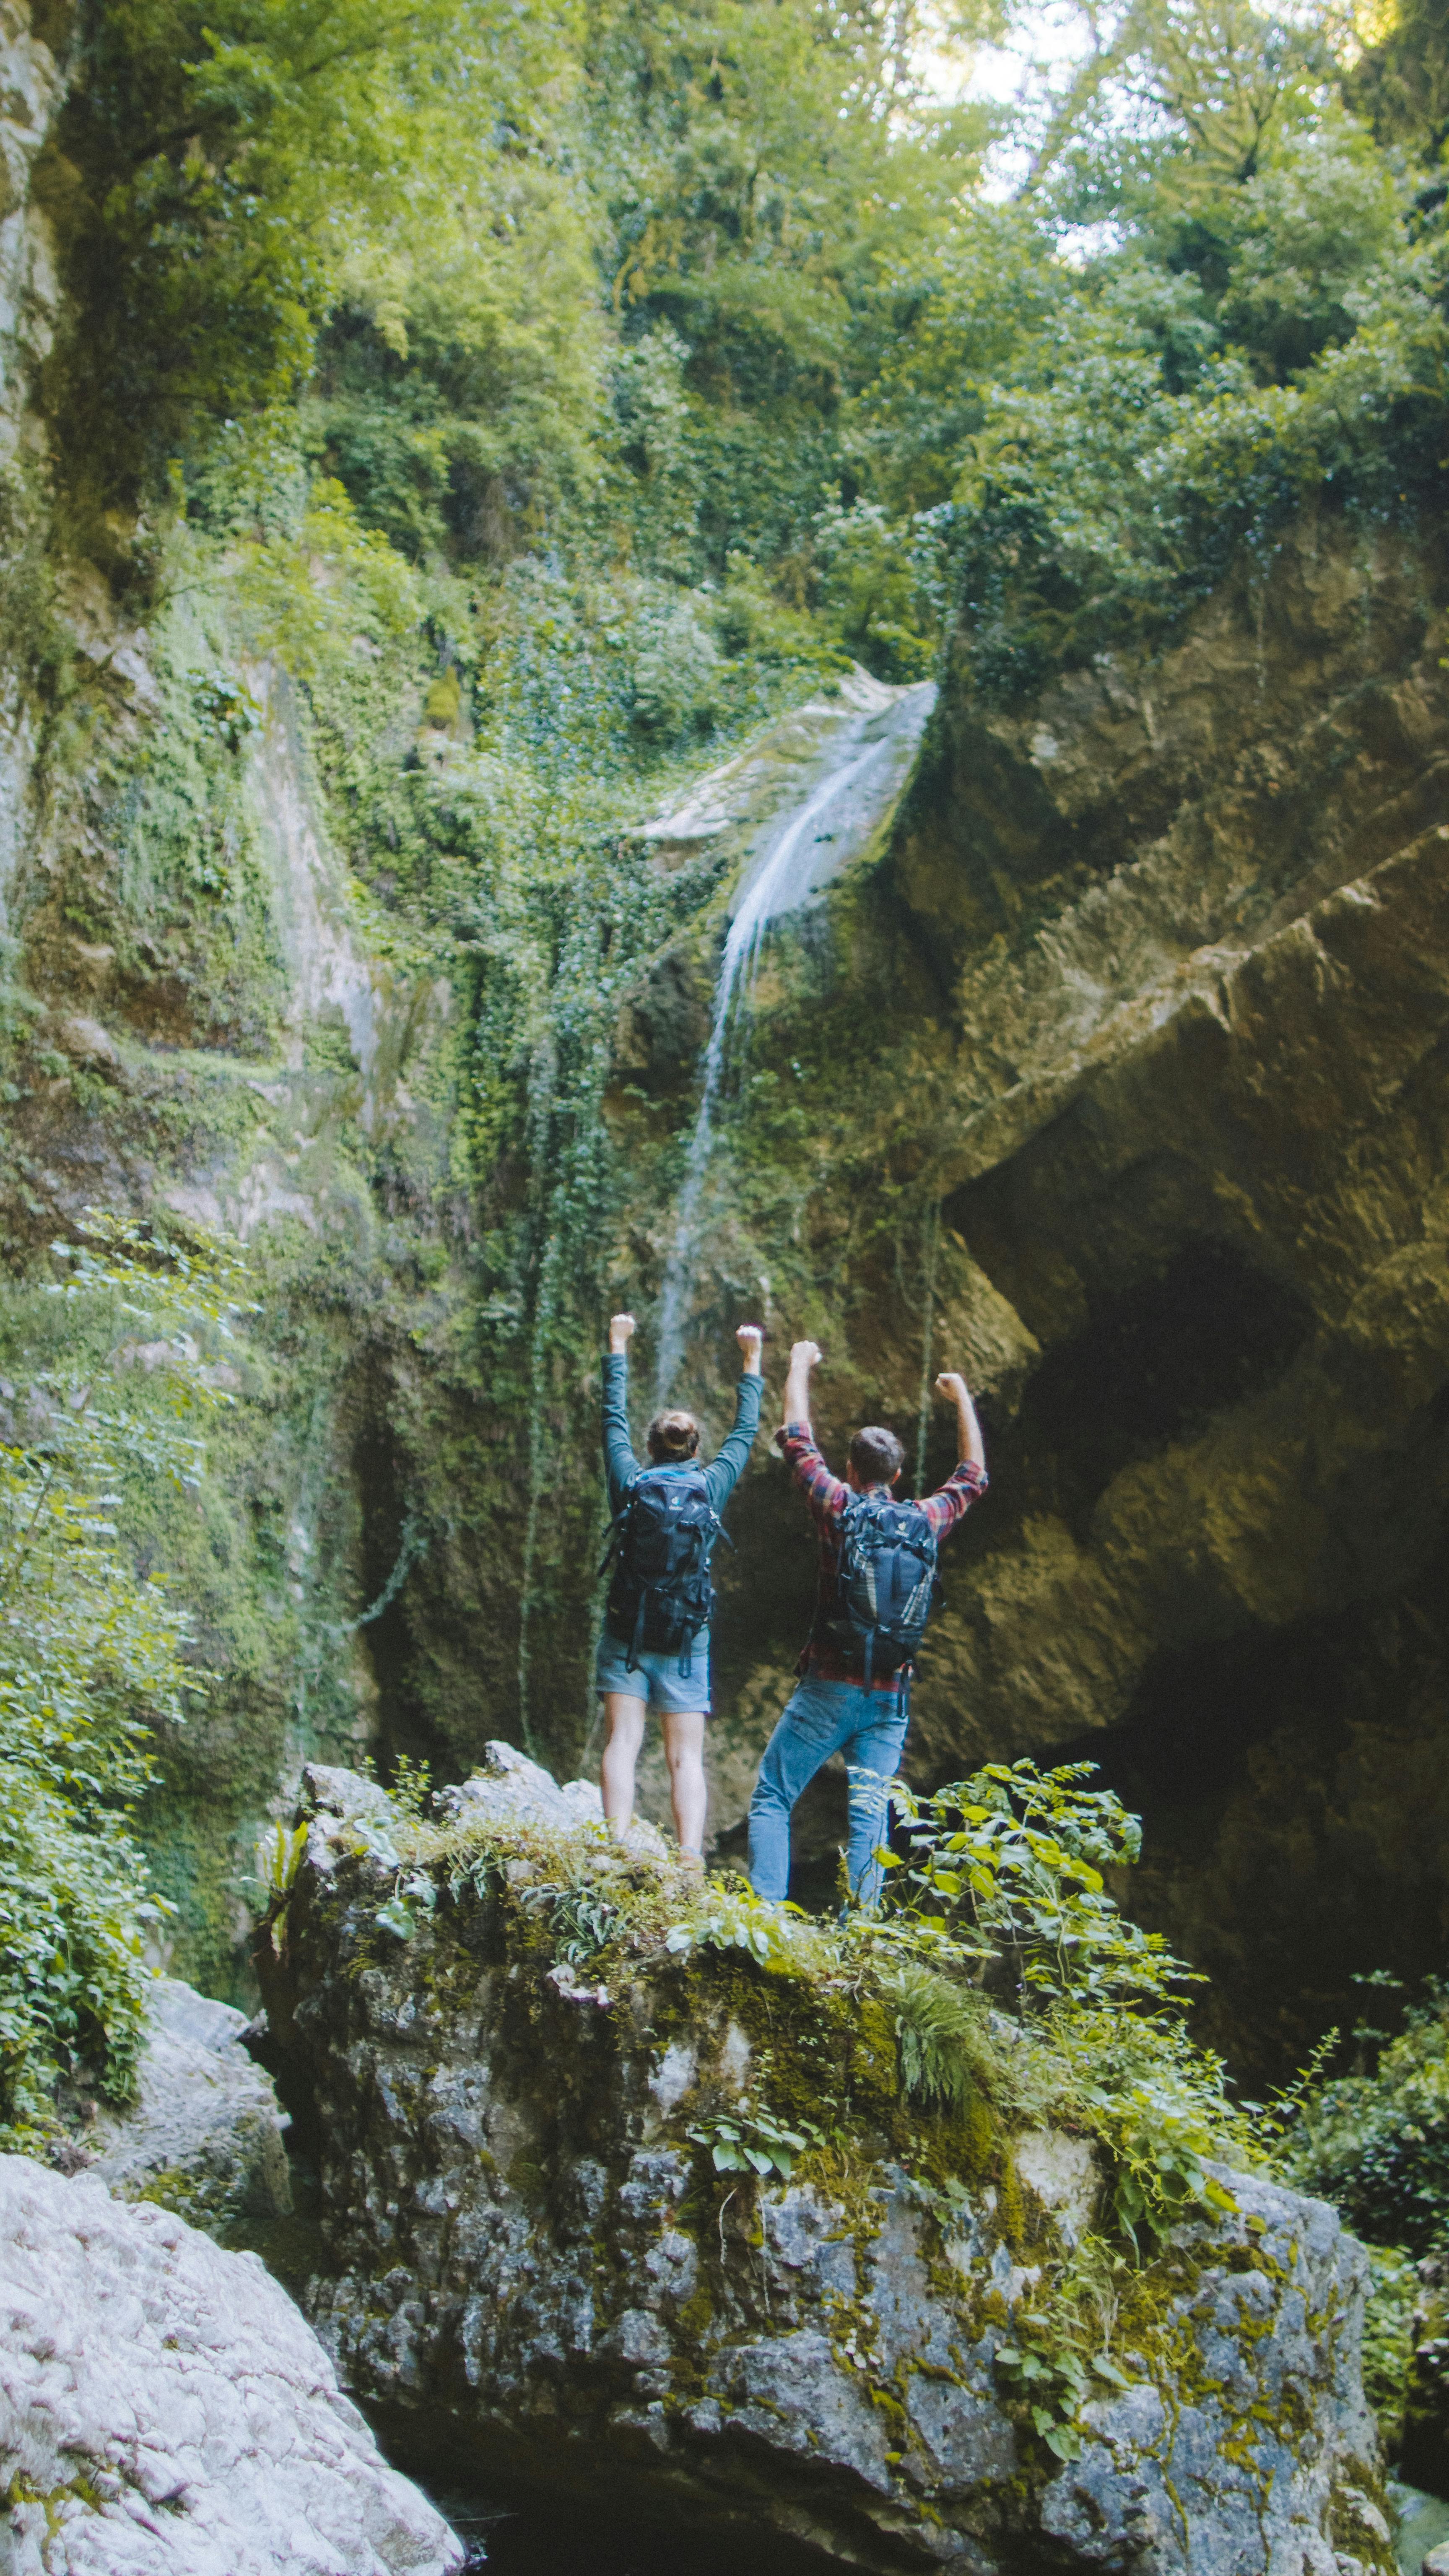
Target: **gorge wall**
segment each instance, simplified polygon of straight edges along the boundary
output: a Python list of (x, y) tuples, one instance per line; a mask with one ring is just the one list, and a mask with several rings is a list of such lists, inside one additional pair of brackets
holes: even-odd
[[(683, 1378), (716, 1436), (727, 1418), (733, 1323), (762, 1307), (773, 1370), (797, 1330), (823, 1341), (819, 1419), (828, 1445), (864, 1415), (895, 1421), (929, 1477), (947, 1462), (923, 1389), (936, 1366), (961, 1363), (984, 1394), (993, 1494), (949, 1553), (910, 1754), (923, 1782), (1011, 1754), (1093, 1758), (1149, 1820), (1138, 1904), (1215, 1980), (1208, 2019), (1244, 2063), (1277, 2070), (1352, 2003), (1353, 1973), (1437, 1964), (1446, 1914), (1444, 1538), (1447, 1397), (1445, 569), (1436, 533), (1321, 508), (1262, 560), (1246, 555), (1165, 650), (1089, 661), (1004, 710), (978, 690), (963, 636), (896, 830), (771, 932), (731, 1053), (703, 1197)], [(600, 1531), (592, 1338), (612, 1302), (636, 1307), (646, 1376), (726, 923), (750, 850), (749, 816), (676, 842), (646, 833), (656, 789), (608, 841), (619, 901), (595, 919), (565, 876), (535, 950), (489, 879), (463, 884), (488, 775), (474, 735), (486, 711), (420, 622), (404, 648), (347, 637), (360, 789), (302, 686), (239, 610), (239, 559), (205, 559), (142, 614), (137, 527), (102, 562), (53, 511), (44, 361), (65, 316), (55, 261), (57, 55), (15, 14), (6, 142), (7, 469), (21, 609), (53, 639), (48, 695), (12, 670), (5, 705), (6, 1233), (22, 1265), (91, 1203), (206, 1218), (248, 1238), (263, 1315), (208, 1501), (157, 1524), (201, 1611), (200, 1651), (222, 1680), (167, 1760), (147, 1832), (179, 1915), (176, 1964), (221, 1987), (237, 1972), (239, 1859), (307, 1755), (424, 1759), (456, 1778), (501, 1734), (574, 1766), (588, 1757), (591, 1584)], [(721, 1584), (713, 1790), (720, 1851), (737, 1854), (753, 1764), (786, 1692), (812, 1586), (812, 1542), (778, 1461), (760, 1452), (736, 1498)], [(564, 955), (577, 929), (599, 1102), (489, 1144), (488, 1063), (546, 1057), (563, 1021), (498, 1038), (495, 993)], [(561, 1135), (610, 1179), (576, 1222), (592, 1246), (568, 1333), (555, 1328), (571, 1237), (550, 1191)], [(802, 1816), (802, 1852), (823, 1886), (838, 1823), (828, 1778)], [(430, 833), (427, 870), (397, 855), (419, 815)], [(515, 1225), (527, 1254), (505, 1279), (492, 1249)]]
[[(780, 1320), (826, 1344), (819, 1406), (835, 1441), (864, 1412), (910, 1426), (927, 1363), (962, 1362), (984, 1390), (994, 1487), (943, 1564), (946, 1599), (917, 1692), (913, 1761), (923, 1778), (1019, 1753), (1095, 1759), (1149, 1819), (1142, 1902), (1215, 1982), (1219, 2031), (1275, 2066), (1353, 2003), (1348, 1978), (1368, 1960), (1412, 1977), (1437, 1959), (1443, 1934), (1444, 1503), (1446, 1458), (1445, 907), (1449, 892), (1442, 572), (1437, 553), (1327, 518), (1298, 528), (1261, 575), (1246, 565), (1154, 664), (1107, 660), (1066, 677), (1007, 719), (975, 700), (964, 646), (944, 686), (937, 727), (887, 865), (837, 896), (828, 932), (803, 932), (760, 1007), (752, 1062), (799, 1103), (788, 1226), (731, 1243), (719, 1284), (761, 1270), (792, 1283)], [(723, 1644), (727, 1707), (773, 1707), (800, 1624), (807, 1549), (775, 1465), (742, 1493)], [(747, 1626), (764, 1595), (779, 1637), (766, 1681)], [(740, 1163), (765, 1156), (745, 1096)], [(947, 1463), (933, 1425), (927, 1473)]]

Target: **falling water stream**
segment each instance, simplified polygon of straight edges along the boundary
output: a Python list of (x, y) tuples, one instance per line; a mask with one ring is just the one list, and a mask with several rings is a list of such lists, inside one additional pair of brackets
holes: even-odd
[[(694, 1278), (700, 1207), (710, 1164), (717, 1108), (731, 1031), (739, 1009), (747, 1007), (763, 936), (770, 921), (801, 906), (877, 837), (897, 803), (937, 693), (933, 682), (891, 688), (858, 670), (841, 686), (838, 703), (802, 709), (798, 720), (825, 719), (821, 756), (767, 817), (736, 896), (716, 986), (700, 1099), (689, 1149), (660, 1303), (656, 1364), (656, 1399), (667, 1402), (683, 1353)], [(708, 810), (710, 781), (690, 799), (691, 811)], [(654, 837), (669, 837), (669, 818), (654, 827)]]

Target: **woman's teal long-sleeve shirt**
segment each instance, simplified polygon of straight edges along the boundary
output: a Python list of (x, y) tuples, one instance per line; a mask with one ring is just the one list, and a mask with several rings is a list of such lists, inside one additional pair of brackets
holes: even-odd
[[(642, 1469), (630, 1443), (627, 1409), (628, 1355), (606, 1353), (603, 1359), (603, 1439), (611, 1513), (618, 1513), (629, 1487)], [(719, 1452), (704, 1471), (707, 1496), (712, 1511), (719, 1513), (743, 1470), (759, 1425), (763, 1388), (762, 1376), (743, 1373), (738, 1383), (734, 1424)]]

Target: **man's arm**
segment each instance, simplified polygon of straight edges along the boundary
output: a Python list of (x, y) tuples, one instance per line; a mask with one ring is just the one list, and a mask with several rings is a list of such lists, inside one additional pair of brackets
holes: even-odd
[(628, 1486), (640, 1470), (629, 1437), (627, 1402), (628, 1382), (628, 1345), (635, 1329), (635, 1319), (630, 1314), (619, 1314), (610, 1319), (608, 1350), (603, 1362), (603, 1443), (611, 1509), (617, 1511)]
[(958, 1421), (958, 1463), (974, 1466), (984, 1475), (986, 1464), (984, 1442), (972, 1399), (964, 1378), (957, 1372), (943, 1372), (936, 1379), (936, 1391), (943, 1399), (954, 1403)]
[(820, 1527), (829, 1528), (837, 1518), (848, 1497), (848, 1488), (831, 1474), (814, 1441), (810, 1425), (809, 1386), (811, 1368), (822, 1358), (818, 1346), (809, 1340), (792, 1344), (784, 1405), (785, 1422), (776, 1440)]
[(738, 1327), (736, 1337), (742, 1352), (742, 1374), (738, 1385), (734, 1425), (705, 1475), (711, 1508), (721, 1510), (745, 1465), (758, 1428), (763, 1391), (761, 1365), (763, 1330), (757, 1325), (749, 1324)]
[(984, 1444), (974, 1406), (964, 1379), (957, 1372), (943, 1372), (936, 1380), (936, 1393), (955, 1406), (958, 1426), (958, 1463), (944, 1485), (931, 1495), (921, 1498), (920, 1507), (925, 1513), (938, 1540), (944, 1537), (983, 1493), (987, 1483)]
[(808, 1430), (810, 1426), (810, 1371), (821, 1359), (820, 1349), (813, 1341), (801, 1340), (792, 1345), (784, 1398), (784, 1427), (802, 1426)]

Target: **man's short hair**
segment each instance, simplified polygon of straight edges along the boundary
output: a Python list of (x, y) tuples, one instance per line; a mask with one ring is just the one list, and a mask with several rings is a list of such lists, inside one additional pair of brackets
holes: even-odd
[(860, 1483), (867, 1486), (882, 1483), (890, 1483), (903, 1465), (905, 1452), (901, 1442), (891, 1430), (881, 1426), (864, 1426), (854, 1435), (849, 1446), (849, 1461)]
[(691, 1414), (678, 1408), (659, 1412), (650, 1423), (646, 1433), (646, 1447), (651, 1460), (657, 1463), (677, 1463), (692, 1458), (698, 1450), (700, 1435), (699, 1425)]

